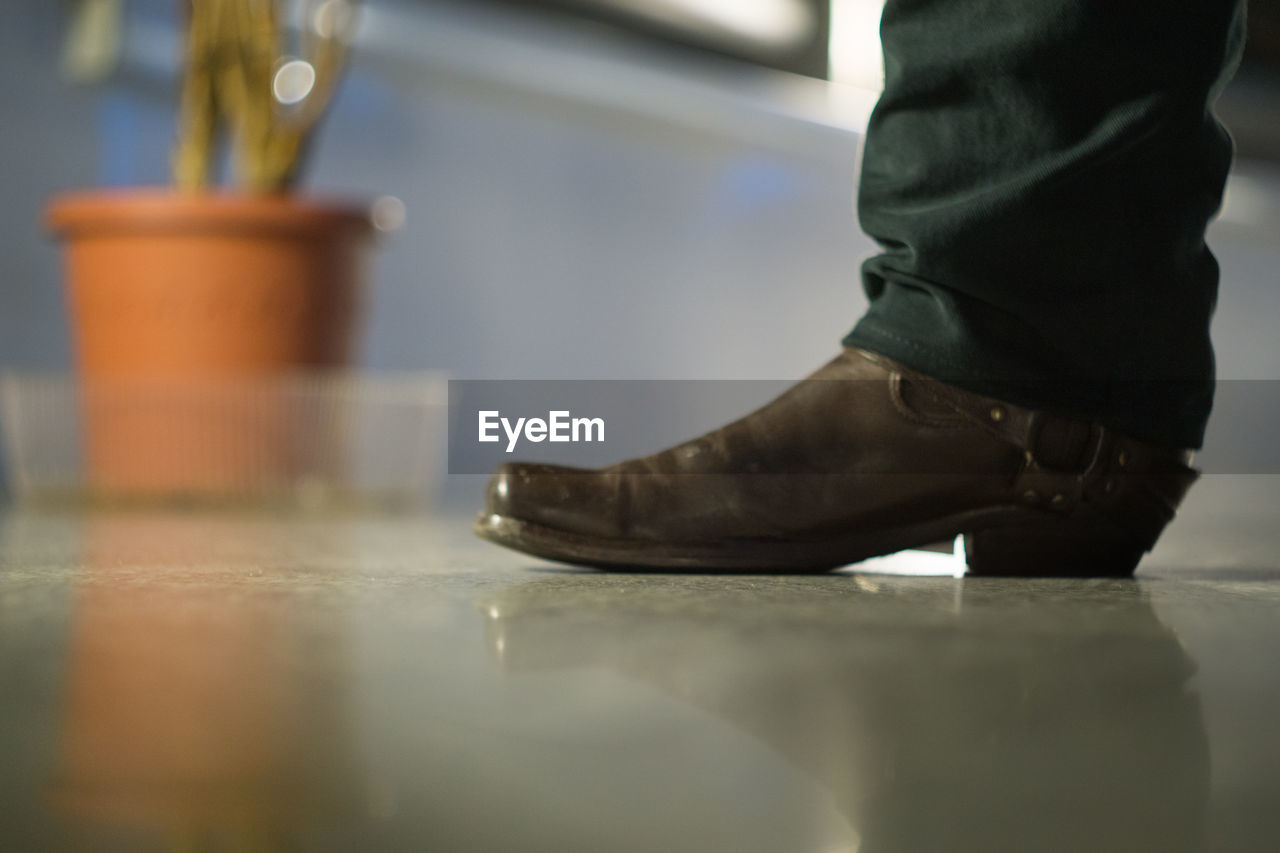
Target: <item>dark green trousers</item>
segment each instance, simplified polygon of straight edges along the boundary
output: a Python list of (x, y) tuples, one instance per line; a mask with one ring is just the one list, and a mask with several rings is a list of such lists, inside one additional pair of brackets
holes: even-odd
[(1232, 0), (887, 0), (881, 27), (887, 81), (865, 139), (858, 204), (862, 227), (883, 249), (862, 267), (870, 308), (846, 340), (972, 390), (1022, 404), (1093, 419), (1138, 437), (1180, 447), (1199, 447), (1212, 403), (1214, 371), (1209, 325), (1217, 294), (1218, 267), (1204, 240), (1206, 225), (1219, 206), (1232, 151), (1230, 138), (1209, 111), (1212, 101), (1235, 67), (1243, 40), (1243, 8)]

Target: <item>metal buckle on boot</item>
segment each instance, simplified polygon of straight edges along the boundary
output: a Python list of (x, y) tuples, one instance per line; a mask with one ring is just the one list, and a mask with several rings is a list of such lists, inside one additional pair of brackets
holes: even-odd
[[(1111, 435), (1107, 427), (1032, 411), (1027, 434), (1024, 465), (1013, 481), (1014, 494), (1022, 504), (1056, 512), (1069, 512), (1077, 506), (1084, 496), (1087, 484), (1098, 477), (1104, 467)], [(1052, 440), (1045, 435), (1046, 429), (1057, 432), (1058, 447), (1044, 448), (1042, 441)], [(1088, 432), (1077, 442), (1072, 434), (1083, 426)], [(1080, 447), (1071, 447), (1076, 442)]]

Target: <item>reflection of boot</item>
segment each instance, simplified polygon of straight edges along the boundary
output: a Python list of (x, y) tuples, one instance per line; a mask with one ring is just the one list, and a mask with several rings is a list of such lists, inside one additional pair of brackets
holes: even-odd
[[(749, 579), (728, 578), (706, 588), (666, 577), (635, 585), (622, 576), (576, 576), (528, 583), (484, 602), (491, 646), (509, 670), (604, 665), (726, 720), (756, 736), (827, 786), (861, 834), (865, 851), (1187, 851), (1199, 849), (1208, 783), (1207, 744), (1197, 696), (1186, 688), (1194, 668), (1173, 634), (1159, 622), (1141, 588), (1110, 582), (1078, 600), (1044, 601), (1043, 590), (965, 584), (958, 608), (952, 581), (862, 581), (851, 595), (848, 579), (804, 578), (771, 585), (766, 595)], [(1019, 612), (1020, 595), (1038, 593), (1035, 610)]]
[(494, 475), (475, 531), (486, 539), (536, 556), (603, 567), (709, 570), (823, 571), (876, 556), (965, 535), (971, 571), (990, 574), (1125, 575), (1151, 547), (1195, 477), (1182, 452), (1141, 442), (1092, 423), (1033, 411), (962, 391), (865, 351), (850, 349), (765, 407), (721, 429), (658, 454), (593, 471), (541, 465), (503, 465)]
[[(174, 832), (211, 849), (292, 849), (286, 842), (300, 830), (351, 812), (361, 804), (361, 777), (355, 756), (342, 662), (345, 653), (331, 624), (316, 629), (313, 617), (275, 599), (245, 595), (242, 570), (198, 564), (198, 555), (233, 529), (192, 518), (94, 517), (85, 530), (85, 553), (74, 618), (59, 772), (49, 791), (59, 809), (121, 832), (163, 836)], [(179, 574), (163, 567), (178, 558)]]

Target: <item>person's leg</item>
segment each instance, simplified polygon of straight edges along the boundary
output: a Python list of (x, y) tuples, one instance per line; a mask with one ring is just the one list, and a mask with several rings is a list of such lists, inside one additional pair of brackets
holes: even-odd
[(884, 248), (862, 270), (871, 308), (845, 340), (977, 392), (1039, 408), (1077, 413), (1147, 440), (1178, 447), (1199, 447), (1212, 398), (1213, 358), (1207, 331), (1217, 292), (1218, 265), (1204, 243), (1205, 226), (1219, 204), (1231, 154), (1231, 141), (1210, 112), (1211, 101), (1237, 61), (1244, 28), (1240, 0), (1171, 0), (1160, 4), (1083, 0), (887, 0), (881, 30), (887, 81), (866, 137), (859, 195), (860, 223)]

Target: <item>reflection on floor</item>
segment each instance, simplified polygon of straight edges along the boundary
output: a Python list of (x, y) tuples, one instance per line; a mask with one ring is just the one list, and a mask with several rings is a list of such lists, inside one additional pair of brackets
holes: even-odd
[[(1238, 549), (1214, 565), (1201, 525), (1226, 530), (1208, 509), (1224, 504), (1213, 488), (1133, 582), (972, 579), (852, 573), (796, 578), (610, 575), (557, 569), (472, 541), (465, 518), (259, 518), (227, 515), (9, 514), (0, 530), (0, 850), (170, 850), (711, 851), (1166, 851), (1271, 849), (1280, 832), (1280, 743), (1274, 733), (1280, 698), (1274, 653), (1280, 639), (1280, 568)], [(1256, 525), (1236, 541), (1273, 555), (1276, 541)], [(1238, 488), (1242, 526), (1267, 502)]]

